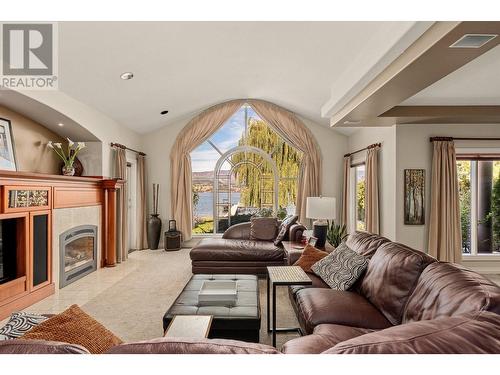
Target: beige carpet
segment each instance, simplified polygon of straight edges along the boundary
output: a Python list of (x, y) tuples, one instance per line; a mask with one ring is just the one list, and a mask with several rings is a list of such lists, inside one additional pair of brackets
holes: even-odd
[[(43, 313), (59, 313), (72, 304), (77, 304), (120, 337), (126, 342), (151, 339), (162, 335), (162, 317), (192, 275), (188, 249), (183, 249), (177, 252), (154, 251), (148, 250), (131, 253), (128, 261), (113, 268), (101, 269), (56, 292), (57, 293), (26, 309), (28, 311)], [(278, 314), (278, 326), (298, 326), (297, 321), (289, 300), (286, 287), (279, 287), (277, 296)], [(266, 330), (266, 281), (260, 279), (261, 319), (260, 343), (271, 344), (271, 337)], [(278, 334), (277, 343), (278, 347), (298, 334)], [(486, 275), (493, 281), (500, 284), (500, 275)]]
[[(43, 313), (58, 313), (74, 303), (78, 304), (88, 313), (94, 317), (126, 342), (151, 339), (162, 335), (162, 317), (192, 275), (188, 248), (177, 252), (154, 251), (150, 250), (131, 253), (128, 261), (113, 268), (101, 269), (60, 290), (53, 295), (25, 310)], [(278, 314), (278, 326), (298, 326), (285, 286), (279, 287), (277, 296)], [(259, 280), (261, 307), (261, 342), (271, 344), (271, 336), (267, 334), (266, 323), (266, 280)], [(277, 339), (278, 346), (299, 334), (280, 333)]]

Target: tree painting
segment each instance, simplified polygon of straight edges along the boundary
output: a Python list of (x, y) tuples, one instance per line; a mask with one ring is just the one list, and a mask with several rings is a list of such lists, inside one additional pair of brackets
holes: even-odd
[(405, 185), (405, 194), (404, 198), (405, 200), (404, 205), (405, 209), (404, 216), (406, 225), (423, 225), (425, 222), (424, 198), (425, 194), (425, 170), (421, 169), (405, 169), (404, 173)]

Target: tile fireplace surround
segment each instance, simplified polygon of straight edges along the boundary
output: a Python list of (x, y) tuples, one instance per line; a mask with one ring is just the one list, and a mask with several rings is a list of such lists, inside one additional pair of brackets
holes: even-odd
[(83, 225), (93, 225), (97, 226), (97, 265), (101, 264), (101, 237), (102, 229), (101, 206), (92, 206), (90, 207), (64, 208), (60, 209), (55, 209), (53, 212), (53, 232), (52, 241), (53, 255), (52, 259), (53, 279), (56, 288), (59, 288), (60, 282), (59, 278), (60, 276), (60, 244), (59, 242), (61, 234), (70, 229)]

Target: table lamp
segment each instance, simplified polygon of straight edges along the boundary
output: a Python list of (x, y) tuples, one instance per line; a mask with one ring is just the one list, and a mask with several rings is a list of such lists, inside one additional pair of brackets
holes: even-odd
[(306, 206), (306, 217), (310, 219), (316, 219), (313, 223), (313, 236), (317, 238), (316, 246), (321, 248), (325, 246), (328, 227), (328, 219), (335, 219), (336, 205), (336, 199), (333, 197), (307, 197)]

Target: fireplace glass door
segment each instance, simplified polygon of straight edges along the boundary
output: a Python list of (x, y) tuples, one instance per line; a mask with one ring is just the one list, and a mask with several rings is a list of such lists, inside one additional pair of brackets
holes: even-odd
[(97, 226), (85, 225), (73, 228), (63, 233), (60, 237), (60, 262), (60, 286), (61, 288), (94, 271), (97, 267)]
[(78, 238), (66, 244), (65, 251), (65, 258), (64, 271), (68, 272), (87, 263), (94, 261), (94, 238), (91, 236), (86, 236), (84, 237)]

